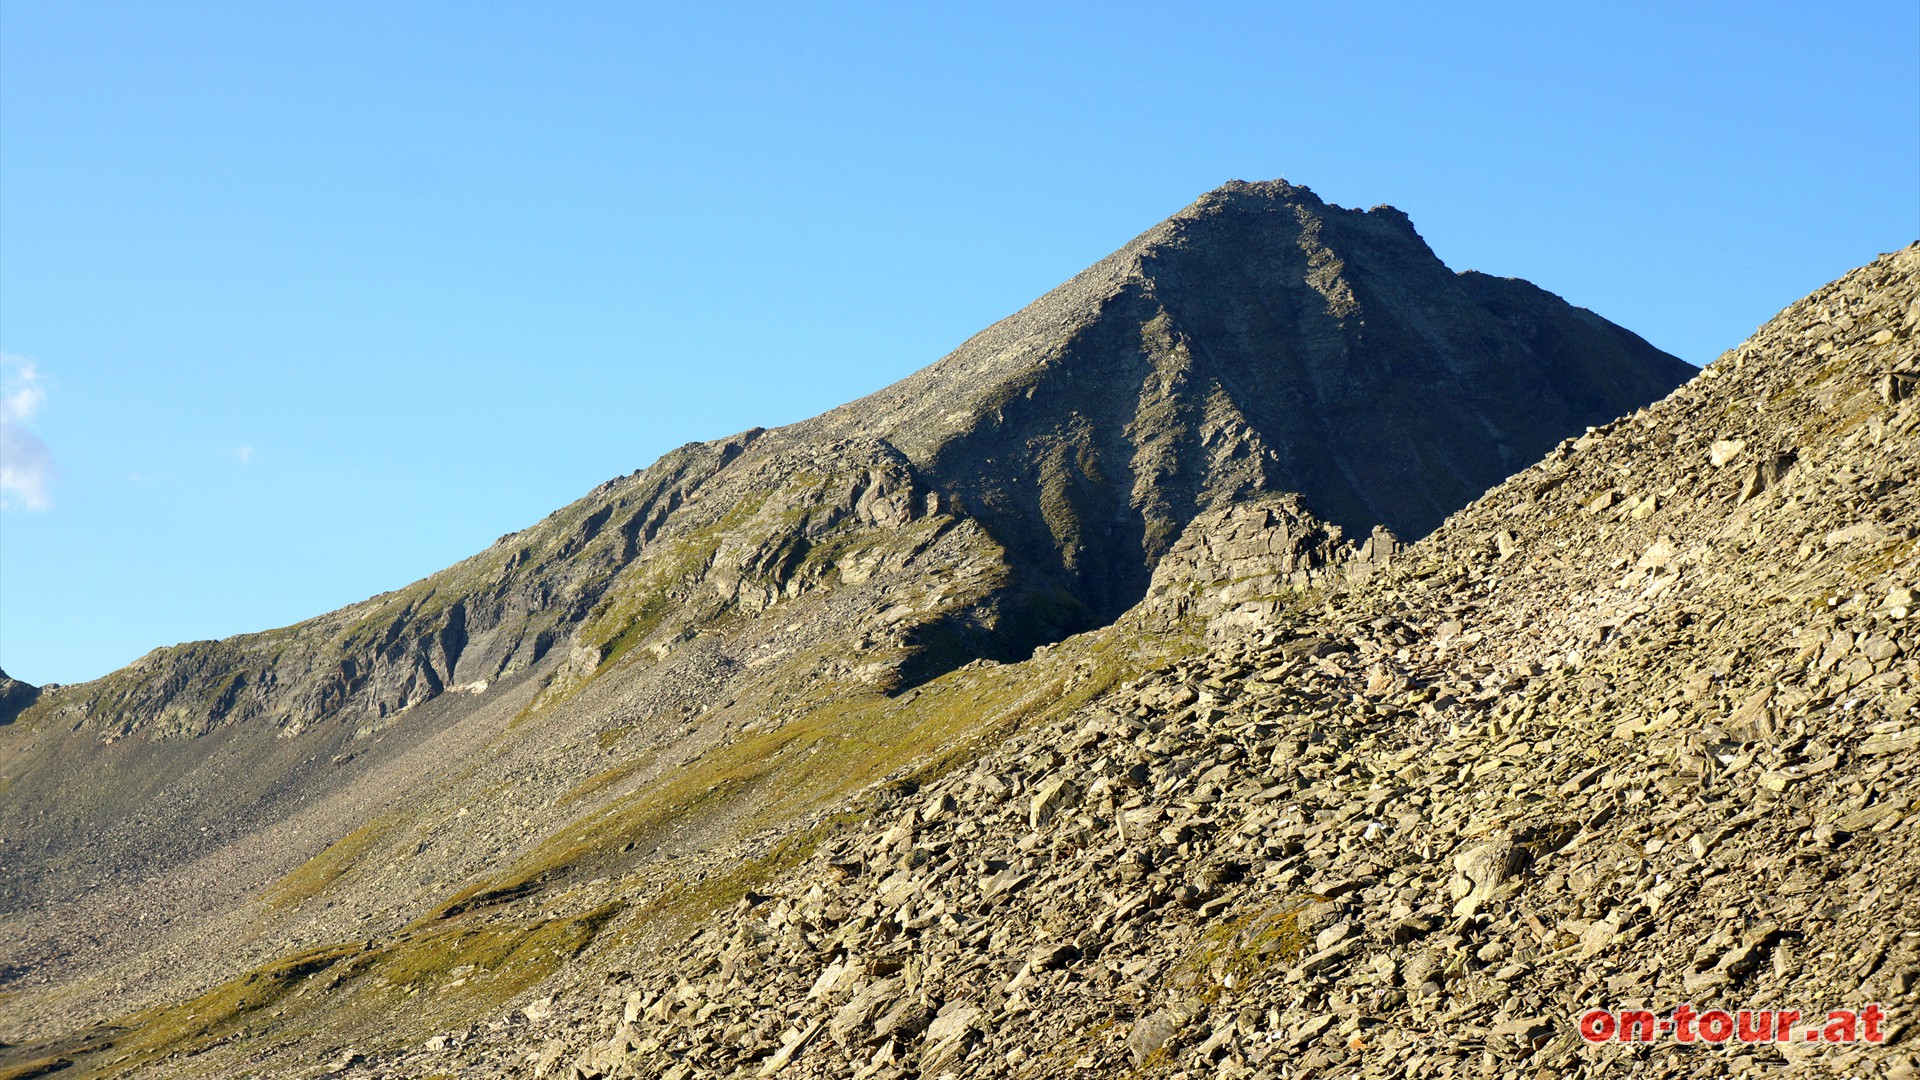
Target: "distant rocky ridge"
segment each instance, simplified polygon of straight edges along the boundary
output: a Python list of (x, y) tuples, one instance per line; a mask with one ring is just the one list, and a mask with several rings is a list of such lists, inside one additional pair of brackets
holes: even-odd
[[(384, 957), (435, 955), (483, 926), (514, 941), (599, 935), (611, 916), (575, 903), (637, 873), (663, 890), (710, 875), (891, 777), (974, 752), (1174, 654), (1296, 612), (1300, 589), (1353, 587), (1377, 575), (1397, 548), (1560, 439), (1657, 398), (1692, 372), (1631, 334), (1524, 283), (1446, 271), (1397, 210), (1347, 211), (1281, 182), (1224, 186), (919, 375), (815, 420), (680, 449), (428, 580), (280, 631), (162, 649), (102, 681), (48, 690), (0, 731), (0, 992), (13, 989), (14, 1039), (205, 987), (250, 964), (359, 939)], [(513, 980), (464, 978), (445, 1008), (472, 1012), (561, 961), (512, 964)], [(221, 1028), (214, 1018), (169, 1035), (150, 1021), (117, 1052), (143, 1063)], [(376, 999), (412, 982), (334, 974)], [(1029, 658), (1032, 682), (1011, 686), (996, 666)], [(147, 897), (141, 923), (123, 920), (127, 895)], [(210, 935), (237, 943), (228, 955), (197, 948)], [(1062, 638), (1106, 625), (1105, 645)]]
[[(1693, 370), (1626, 331), (1521, 281), (1447, 271), (1398, 210), (1351, 211), (1324, 204), (1307, 189), (1278, 182), (1223, 186), (921, 373), (813, 421), (681, 449), (436, 577), (282, 631), (160, 650), (101, 682), (67, 689), (63, 708), (109, 738), (141, 729), (188, 736), (259, 717), (292, 729), (348, 714), (384, 718), (452, 689), (470, 689), (526, 670), (582, 629), (587, 648), (604, 647), (594, 617), (620, 576), (657, 560), (662, 541), (719, 524), (721, 514), (683, 512), (685, 505), (788, 498), (807, 525), (687, 575), (714, 574), (713, 592), (752, 609), (781, 595), (780, 560), (856, 512), (870, 526), (877, 499), (888, 526), (947, 509), (978, 521), (1011, 552), (1012, 568), (1066, 587), (1068, 609), (1003, 641), (975, 641), (980, 655), (1023, 654), (1035, 644), (1110, 619), (1139, 599), (1156, 562), (1195, 513), (1261, 491), (1300, 493), (1321, 518), (1360, 536), (1376, 524), (1415, 537), (1560, 438), (1661, 396)], [(852, 485), (841, 491), (768, 492), (770, 478), (812, 469)], [(753, 577), (770, 577), (768, 587), (727, 594)]]
[(0, 724), (10, 722), (14, 717), (37, 699), (40, 688), (14, 679), (6, 675), (4, 671), (0, 669)]

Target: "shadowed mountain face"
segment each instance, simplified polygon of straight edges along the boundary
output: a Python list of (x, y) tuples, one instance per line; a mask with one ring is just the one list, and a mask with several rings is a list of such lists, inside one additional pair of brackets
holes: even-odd
[[(216, 919), (260, 948), (366, 935), (435, 908), (454, 887), (536, 854), (540, 865), (486, 895), (518, 896), (631, 871), (657, 852), (684, 851), (822, 805), (979, 730), (983, 707), (908, 694), (980, 659), (1005, 662), (1113, 619), (1146, 596), (1154, 570), (1194, 520), (1257, 497), (1298, 493), (1286, 506), (1331, 524), (1301, 527), (1316, 567), (1377, 524), (1413, 538), (1564, 438), (1659, 398), (1693, 371), (1632, 334), (1523, 282), (1448, 271), (1398, 210), (1333, 208), (1304, 188), (1275, 183), (1225, 185), (928, 368), (882, 391), (804, 423), (681, 448), (435, 576), (290, 628), (162, 649), (99, 681), (42, 691), (8, 682), (0, 722), (0, 941), (0, 988), (25, 978), (34, 990), (112, 963), (124, 988), (162, 969), (184, 986), (222, 974), (219, 956), (168, 968), (149, 928), (104, 927), (87, 904), (160, 877), (211, 882), (152, 900), (185, 943)], [(734, 769), (663, 811), (649, 802), (694, 761), (738, 752)], [(333, 862), (254, 909), (264, 887), (324, 847)], [(620, 827), (581, 824), (632, 799), (649, 808)], [(416, 835), (388, 862), (367, 854)], [(34, 1023), (68, 1014), (47, 1003)]]
[(1376, 524), (1413, 539), (1560, 439), (1657, 399), (1694, 370), (1613, 324), (1522, 281), (1448, 271), (1403, 214), (1387, 206), (1366, 213), (1327, 205), (1303, 187), (1235, 182), (1213, 192), (1011, 318), (985, 331), (933, 366), (887, 389), (791, 430), (794, 438), (860, 430), (887, 438), (1023, 558), (1056, 574), (1101, 622), (1140, 599), (1153, 564), (1199, 510), (1260, 491), (1300, 491), (1318, 516), (1361, 536)]

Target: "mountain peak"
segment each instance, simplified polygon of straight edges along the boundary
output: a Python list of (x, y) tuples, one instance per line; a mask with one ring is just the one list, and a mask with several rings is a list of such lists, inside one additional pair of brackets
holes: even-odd
[(1238, 230), (1256, 226), (1257, 215), (1273, 215), (1266, 228), (1312, 228), (1311, 224), (1335, 220), (1341, 228), (1364, 235), (1377, 234), (1419, 240), (1421, 249), (1431, 256), (1406, 213), (1385, 203), (1364, 211), (1323, 201), (1311, 188), (1278, 178), (1264, 181), (1230, 180), (1207, 192), (1134, 241), (1130, 246), (1154, 246), (1174, 236), (1187, 237), (1195, 224), (1210, 223)]
[(1177, 218), (1199, 209), (1234, 204), (1247, 205), (1302, 204), (1310, 206), (1327, 206), (1309, 187), (1290, 183), (1282, 177), (1269, 180), (1255, 181), (1231, 179), (1199, 196), (1187, 209), (1173, 216)]
[(1108, 617), (1139, 599), (1152, 564), (1194, 513), (1255, 491), (1299, 491), (1320, 516), (1359, 536), (1378, 523), (1413, 538), (1566, 435), (1655, 399), (1690, 376), (1692, 367), (1524, 282), (1455, 274), (1433, 254), (1401, 210), (1341, 208), (1286, 180), (1235, 181), (1214, 189), (1022, 310), (983, 331), (937, 363), (877, 393), (791, 429), (797, 438), (860, 431), (884, 437), (958, 496), (1025, 557), (1062, 575), (1077, 596)]

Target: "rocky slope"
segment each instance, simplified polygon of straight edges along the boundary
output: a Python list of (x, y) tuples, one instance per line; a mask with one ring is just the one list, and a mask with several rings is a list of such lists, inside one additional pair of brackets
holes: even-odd
[[(868, 793), (861, 815), (707, 916), (598, 954), (598, 971), (479, 1024), (343, 1064), (342, 1075), (615, 1076), (1591, 1076), (1914, 1075), (1913, 1010), (1920, 1002), (1920, 785), (1920, 646), (1913, 595), (1920, 572), (1920, 245), (1881, 259), (1792, 306), (1670, 398), (1565, 443), (1389, 563), (1355, 576), (1313, 542), (1272, 544), (1267, 577), (1288, 587), (1248, 619), (1215, 621), (1216, 647), (1148, 671), (1065, 716), (1016, 731), (971, 761)], [(1671, 1009), (1885, 1007), (1884, 1044), (1827, 1046), (1795, 1038), (1761, 1045), (1586, 1044), (1573, 1025), (1588, 1007)], [(1213, 520), (1136, 614), (1059, 650), (1083, 650), (1190, 597), (1187, 581), (1212, 581)], [(1273, 534), (1312, 537), (1312, 525), (1288, 507)], [(1223, 548), (1240, 570), (1260, 560), (1242, 536)]]
[[(1414, 536), (1559, 438), (1657, 397), (1690, 371), (1633, 336), (1526, 284), (1446, 271), (1397, 210), (1349, 211), (1280, 183), (1224, 187), (901, 385), (801, 425), (685, 447), (432, 578), (293, 628), (164, 650), (96, 683), (45, 689), (0, 729), (0, 970), (11, 1039), (55, 1038), (0, 1060), (79, 1060), (64, 1076), (138, 1068), (217, 1072), (271, 1044), (277, 1068), (361, 1035), (401, 1041), (417, 1028), (482, 1016), (560, 967), (573, 971), (698, 916), (705, 902), (786, 867), (921, 781), (1061, 717), (1152, 666), (1297, 613), (1299, 592), (1374, 578), (1399, 543), (1377, 523)], [(70, 1037), (80, 1021), (113, 1018), (117, 1025)], [(174, 1009), (164, 1003), (210, 986), (212, 996)]]

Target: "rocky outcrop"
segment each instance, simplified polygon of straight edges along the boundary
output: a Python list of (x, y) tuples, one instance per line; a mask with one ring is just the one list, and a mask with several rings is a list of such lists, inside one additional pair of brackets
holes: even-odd
[(1136, 611), (1138, 620), (1161, 629), (1190, 622), (1203, 626), (1210, 641), (1270, 624), (1290, 606), (1368, 577), (1384, 568), (1403, 547), (1389, 530), (1379, 525), (1361, 546), (1344, 538), (1340, 528), (1317, 521), (1295, 495), (1264, 496), (1204, 513), (1194, 519), (1156, 568), (1147, 595)]

